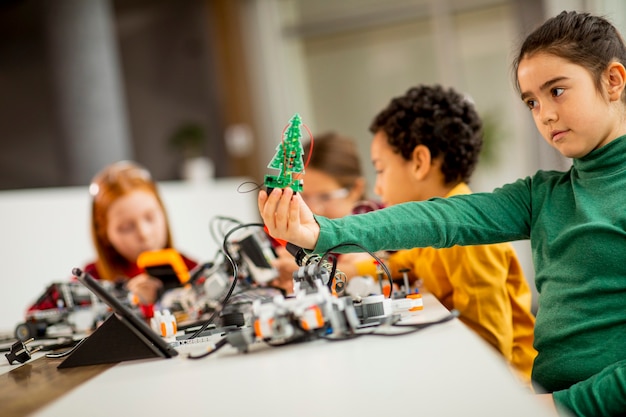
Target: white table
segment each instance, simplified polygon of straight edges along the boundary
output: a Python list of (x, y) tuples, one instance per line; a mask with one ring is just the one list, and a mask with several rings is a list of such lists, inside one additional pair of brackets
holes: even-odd
[[(552, 416), (514, 376), (497, 353), (456, 319), (409, 335), (390, 337), (367, 336), (348, 341), (332, 342), (321, 340), (275, 348), (261, 344), (245, 355), (228, 346), (203, 360), (186, 359), (186, 353), (198, 354), (205, 350), (201, 345), (182, 346), (180, 356), (173, 358), (123, 362), (90, 380), (38, 412), (35, 416), (110, 416), (117, 415), (166, 416), (195, 415), (230, 416), (399, 416), (403, 415), (436, 416)], [(441, 318), (449, 312), (433, 297), (425, 294), (425, 310), (418, 315), (419, 322)]]

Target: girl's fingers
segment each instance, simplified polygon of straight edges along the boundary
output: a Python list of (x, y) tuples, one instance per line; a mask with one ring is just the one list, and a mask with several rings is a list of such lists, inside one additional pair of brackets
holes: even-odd
[[(268, 217), (266, 212), (269, 208), (267, 207), (268, 203), (268, 195), (265, 190), (261, 190), (258, 195), (258, 209), (260, 214), (263, 219), (265, 225), (270, 229), (274, 228), (273, 221), (270, 225), (270, 220)], [(273, 220), (273, 216), (272, 218), (271, 220)]]
[(289, 202), (289, 224), (300, 226), (300, 200), (301, 196), (297, 193)]
[(265, 191), (260, 192), (258, 200), (259, 204), (259, 210), (266, 226), (271, 230), (275, 229), (275, 218), (274, 213), (276, 212), (278, 201), (278, 196), (275, 188), (273, 192), (268, 195)]
[(279, 237), (283, 236), (288, 227), (289, 220), (290, 202), (294, 192), (290, 188), (282, 189), (275, 188), (268, 196), (265, 192), (260, 192), (258, 199), (259, 210), (266, 226), (268, 227), (272, 236)]
[(279, 197), (274, 215), (275, 219), (274, 218), (275, 225), (279, 233), (283, 234), (287, 231), (289, 220), (289, 211), (290, 203), (293, 192), (289, 187), (281, 191), (273, 191), (271, 198), (275, 195)]

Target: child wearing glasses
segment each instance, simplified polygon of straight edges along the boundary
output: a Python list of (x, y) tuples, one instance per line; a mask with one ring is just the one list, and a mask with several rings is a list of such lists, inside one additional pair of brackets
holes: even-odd
[[(382, 206), (376, 202), (366, 199), (366, 183), (356, 142), (353, 138), (333, 132), (329, 132), (314, 137), (312, 150), (311, 142), (303, 144), (304, 153), (302, 158), (308, 162), (304, 175), (304, 187), (302, 193), (302, 197), (314, 213), (330, 218), (338, 218), (354, 213), (376, 210)], [(271, 284), (280, 288), (288, 294), (293, 293), (293, 274), (298, 268), (292, 255), (283, 247), (278, 245), (274, 248), (278, 258), (273, 262), (273, 266), (279, 271), (279, 277)], [(348, 266), (359, 260), (372, 259), (368, 254), (344, 254), (338, 261), (338, 269)]]

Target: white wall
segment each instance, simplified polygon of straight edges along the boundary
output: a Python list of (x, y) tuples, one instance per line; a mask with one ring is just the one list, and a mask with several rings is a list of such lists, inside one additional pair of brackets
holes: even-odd
[[(375, 177), (369, 154), (371, 134), (367, 129), (373, 118), (394, 96), (403, 95), (409, 87), (419, 84), (440, 83), (471, 95), (482, 117), (489, 116), (498, 127), (491, 142), (492, 158), (482, 158), (470, 184), (474, 191), (486, 191), (536, 172), (538, 155), (552, 154), (552, 150), (538, 135), (528, 111), (522, 104), (511, 83), (510, 63), (519, 35), (513, 2), (505, 0), (437, 1), (372, 0), (360, 3), (358, 8), (345, 1), (321, 0), (310, 2), (299, 0), (257, 0), (245, 3), (245, 38), (251, 47), (246, 52), (254, 70), (250, 73), (252, 101), (263, 132), (259, 139), (270, 160), (276, 141), (276, 126), (282, 127), (296, 111), (315, 135), (332, 129), (357, 139), (371, 197)], [(534, 274), (529, 241), (514, 243), (527, 278), (535, 292)]]
[[(90, 198), (86, 187), (75, 187), (22, 190), (0, 192), (0, 231), (2, 238), (0, 257), (1, 266), (0, 281), (0, 332), (13, 331), (15, 325), (23, 320), (26, 308), (44, 291), (49, 283), (70, 279), (72, 267), (81, 267), (93, 260), (94, 254), (89, 229)], [(239, 187), (248, 179), (233, 178), (201, 183), (169, 182), (158, 184), (169, 216), (175, 246), (180, 251), (201, 262), (212, 260), (218, 248), (209, 231), (209, 221), (215, 216), (227, 216), (246, 223), (259, 221), (255, 192), (242, 192), (253, 187), (247, 186)]]

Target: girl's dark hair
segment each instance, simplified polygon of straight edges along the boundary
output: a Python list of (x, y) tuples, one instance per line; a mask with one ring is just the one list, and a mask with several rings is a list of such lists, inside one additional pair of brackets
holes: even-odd
[(482, 122), (473, 104), (465, 97), (451, 88), (445, 89), (438, 85), (430, 86), (421, 85), (410, 89), (404, 95), (392, 99), (388, 106), (375, 117), (369, 128), (371, 132), (375, 134), (380, 131), (386, 134), (389, 145), (406, 160), (411, 159), (413, 150), (419, 145), (425, 145), (429, 150), (433, 159), (442, 157), (441, 169), (447, 184), (461, 181), (468, 182), (476, 166), (483, 142)]
[[(521, 47), (518, 55), (513, 64), (513, 75), (516, 88), (520, 90), (517, 73), (521, 60), (534, 54), (542, 52), (554, 55), (586, 68), (591, 74), (599, 91), (601, 90), (601, 76), (603, 72), (611, 62), (616, 61), (626, 66), (626, 48), (622, 37), (615, 27), (605, 18), (574, 11), (563, 11), (558, 15), (549, 19), (527, 37)], [(622, 100), (626, 102), (626, 95), (622, 95)]]
[[(314, 137), (313, 150), (310, 158), (308, 167), (316, 169), (329, 175), (335, 179), (341, 186), (349, 189), (353, 188), (358, 180), (363, 177), (361, 166), (360, 158), (356, 141), (350, 137), (341, 135), (334, 132), (328, 132)], [(307, 160), (310, 152), (310, 142), (303, 144), (304, 154), (302, 159)]]

